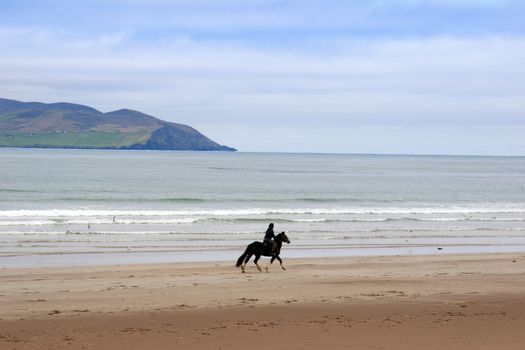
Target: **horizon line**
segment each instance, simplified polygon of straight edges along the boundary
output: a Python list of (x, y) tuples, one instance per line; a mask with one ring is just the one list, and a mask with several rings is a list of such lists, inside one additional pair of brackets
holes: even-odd
[(246, 154), (281, 154), (326, 155), (339, 155), (362, 156), (380, 156), (421, 157), (490, 157), (521, 158), (525, 158), (525, 155), (504, 155), (492, 154), (488, 155), (478, 154), (441, 154), (419, 153), (409, 154), (411, 153), (378, 153), (344, 152), (323, 152), (301, 151), (246, 151), (238, 150), (233, 152), (221, 151), (208, 151), (186, 150), (150, 150), (146, 149), (138, 150), (133, 149), (91, 148), (78, 148), (56, 147), (8, 147), (0, 146), (0, 150), (21, 150), (25, 149), (38, 150), (53, 150), (76, 151), (117, 151), (150, 152), (170, 152), (193, 153), (198, 154), (200, 153), (237, 154), (241, 153)]

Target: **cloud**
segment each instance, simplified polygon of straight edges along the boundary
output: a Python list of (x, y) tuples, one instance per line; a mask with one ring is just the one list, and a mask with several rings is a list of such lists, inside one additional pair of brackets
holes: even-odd
[[(74, 101), (82, 101), (102, 109), (119, 108), (134, 103), (133, 107), (167, 118), (187, 118), (186, 122), (225, 118), (225, 122), (257, 124), (279, 120), (288, 124), (301, 123), (319, 124), (327, 121), (352, 125), (404, 125), (408, 123), (457, 124), (476, 122), (485, 124), (522, 123), (525, 107), (521, 101), (525, 94), (525, 68), (520, 64), (525, 57), (525, 38), (503, 38), (463, 39), (451, 38), (359, 40), (334, 41), (335, 48), (329, 55), (305, 50), (262, 49), (251, 45), (177, 40), (152, 47), (145, 45), (125, 45), (126, 36), (118, 34), (93, 39), (84, 45), (77, 38), (69, 41), (47, 36), (43, 43), (33, 43), (40, 49), (38, 60), (33, 59), (30, 48), (20, 48), (0, 58), (0, 93), (23, 99), (27, 86), (46, 87), (47, 94), (33, 97), (48, 100), (77, 95)], [(131, 97), (111, 101), (103, 97), (108, 94)], [(19, 96), (16, 88), (26, 87)], [(167, 100), (159, 106), (160, 96)], [(21, 35), (32, 36), (30, 32)]]
[[(337, 134), (343, 143), (343, 133), (328, 132), (332, 128), (361, 130), (372, 139), (389, 133), (408, 136), (396, 130), (423, 128), (445, 132), (449, 128), (521, 128), (525, 123), (525, 66), (525, 35), (521, 21), (524, 5), (516, 1), (424, 1), (420, 0), (386, 1), (202, 1), (62, 1), (51, 10), (45, 1), (35, 1), (28, 11), (16, 2), (5, 2), (0, 7), (6, 19), (0, 28), (0, 96), (22, 100), (67, 101), (87, 104), (105, 112), (127, 106), (162, 118), (204, 128), (214, 135), (214, 127), (243, 143), (243, 136), (226, 130), (270, 129), (297, 130), (296, 143), (304, 145), (315, 130), (327, 130), (326, 135)], [(326, 140), (326, 145), (338, 146)]]

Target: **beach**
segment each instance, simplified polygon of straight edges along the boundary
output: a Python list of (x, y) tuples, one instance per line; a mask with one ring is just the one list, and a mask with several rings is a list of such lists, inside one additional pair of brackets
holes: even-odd
[[(519, 157), (481, 157), (255, 153), (125, 152), (90, 150), (28, 150), (2, 149), (0, 157), (0, 229), (0, 349), (323, 349), (523, 349), (525, 317), (525, 160)], [(275, 233), (285, 231), (291, 242), (281, 250), (286, 272), (276, 262), (269, 273), (259, 272), (251, 262), (244, 274), (233, 265), (249, 243), (262, 240), (269, 223), (275, 223)]]
[(351, 349), (522, 349), (525, 342), (525, 253), (505, 253), (501, 254), (483, 254), (363, 257), (285, 260), (287, 271), (281, 270), (277, 263), (272, 266), (270, 273), (258, 272), (253, 264), (249, 264), (245, 274), (234, 268), (232, 262), (214, 262), (36, 268), (4, 268), (0, 270), (0, 349), (174, 349), (260, 349), (270, 347), (276, 349)]

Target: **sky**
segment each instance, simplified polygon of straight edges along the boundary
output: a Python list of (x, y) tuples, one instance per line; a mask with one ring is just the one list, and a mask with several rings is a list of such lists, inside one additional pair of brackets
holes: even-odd
[(58, 102), (64, 101), (89, 105), (103, 112), (124, 108), (135, 109), (162, 119), (191, 125), (215, 141), (243, 151), (428, 154), (525, 155), (525, 1), (511, 0), (288, 0), (75, 0), (0, 0), (0, 97), (25, 101)]

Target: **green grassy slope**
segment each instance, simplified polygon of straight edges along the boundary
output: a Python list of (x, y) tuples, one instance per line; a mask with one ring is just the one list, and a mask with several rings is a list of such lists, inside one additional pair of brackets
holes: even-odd
[(12, 135), (0, 135), (0, 147), (24, 147), (39, 146), (52, 147), (75, 148), (117, 148), (129, 146), (133, 144), (145, 142), (151, 134), (145, 133), (124, 134), (113, 132), (88, 132), (68, 133), (59, 132), (53, 133), (47, 133), (31, 135), (24, 135), (20, 134)]

